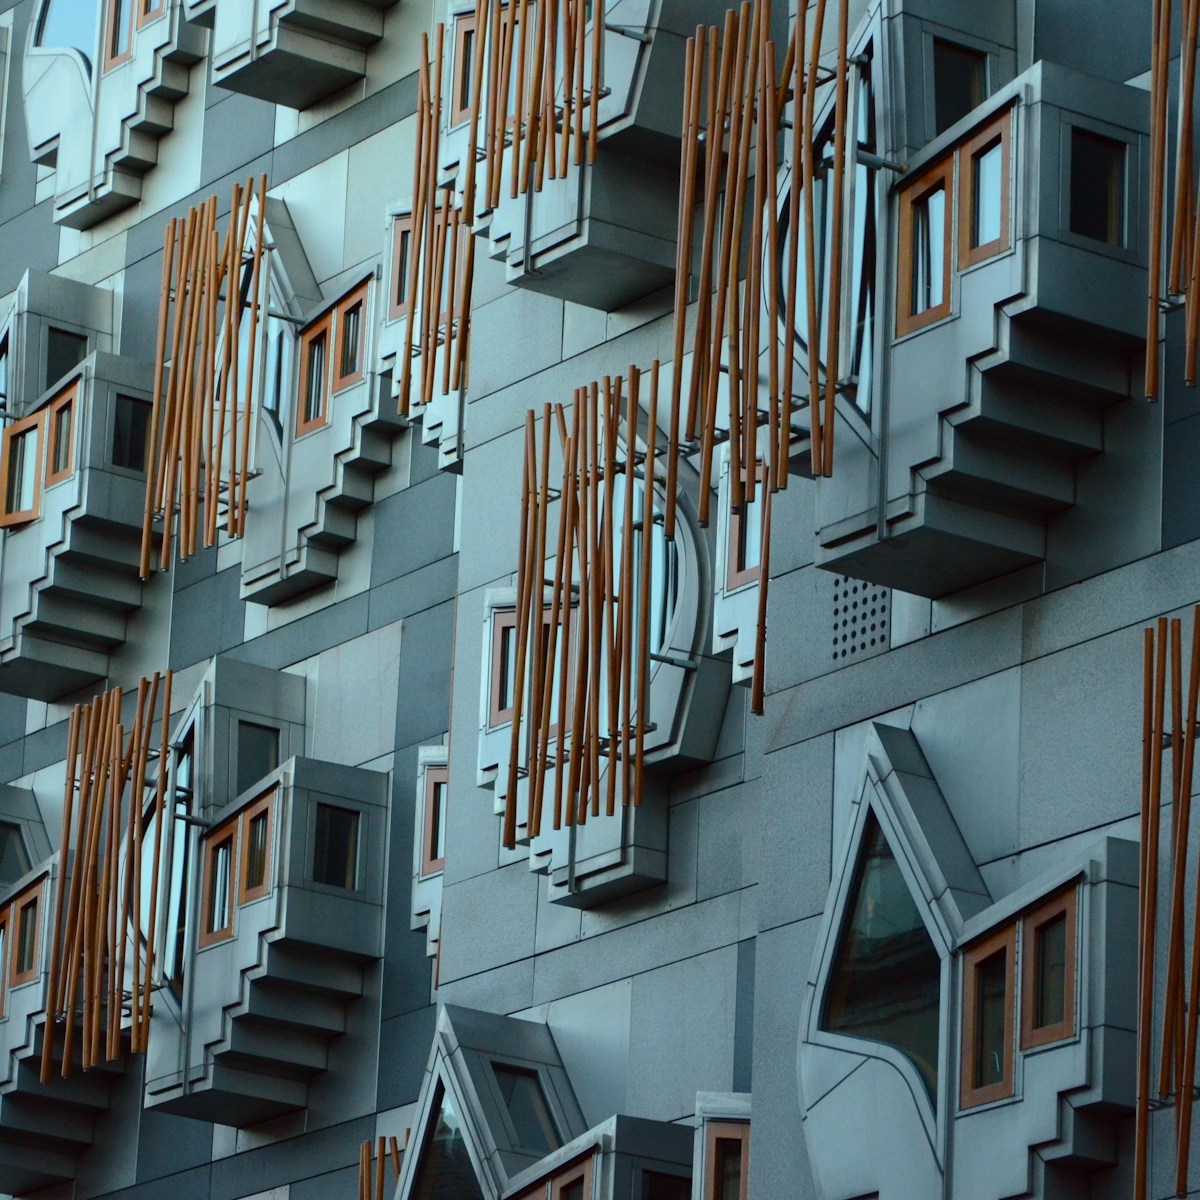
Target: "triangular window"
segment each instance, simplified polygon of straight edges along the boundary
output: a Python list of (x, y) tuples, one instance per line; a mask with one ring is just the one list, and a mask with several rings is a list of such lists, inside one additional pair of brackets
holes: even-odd
[(436, 1115), (429, 1125), (429, 1132), (424, 1145), (415, 1183), (411, 1192), (412, 1200), (483, 1200), (482, 1193), (469, 1157), (461, 1119), (444, 1085), (439, 1082), (435, 1098), (434, 1108)]
[(854, 881), (827, 991), (821, 1027), (825, 1030), (889, 1045), (903, 1053), (915, 1064), (935, 1104), (937, 1087), (941, 961), (918, 907), (874, 813), (868, 811)]

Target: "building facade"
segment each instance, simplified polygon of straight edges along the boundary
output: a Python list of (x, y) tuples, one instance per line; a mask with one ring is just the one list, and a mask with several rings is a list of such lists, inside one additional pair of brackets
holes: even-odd
[(1199, 6), (1054, 0), (811, 0), (603, 0), (0, 0), (0, 1194), (51, 1200), (884, 1200), (1161, 1197), (1200, 1194), (1191, 1118), (1200, 998), (1196, 835), (1188, 823), (1199, 681), (1200, 405), (1193, 388), (1200, 261), (1189, 113)]

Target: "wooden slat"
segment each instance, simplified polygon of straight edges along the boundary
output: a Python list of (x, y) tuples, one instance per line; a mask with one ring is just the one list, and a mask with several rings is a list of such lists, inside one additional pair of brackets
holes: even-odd
[(650, 694), (650, 603), (651, 591), (654, 491), (654, 475), (656, 463), (660, 365), (656, 359), (652, 365), (648, 417), (647, 447), (643, 479), (643, 525), (638, 602), (637, 695), (635, 720), (634, 773), (633, 782), (635, 807), (641, 805), (644, 793), (645, 736)]

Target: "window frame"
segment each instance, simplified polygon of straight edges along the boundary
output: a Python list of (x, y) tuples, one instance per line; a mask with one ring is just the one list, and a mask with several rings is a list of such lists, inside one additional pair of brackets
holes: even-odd
[(139, 30), (166, 14), (164, 0), (136, 0), (135, 10), (136, 14), (135, 21), (135, 27)]
[(5, 906), (0, 912), (0, 1020), (7, 1016), (8, 984), (9, 964), (11, 960), (13, 924), (11, 920), (11, 906)]
[[(239, 847), (240, 813), (205, 834), (201, 892), (200, 919), (198, 931), (198, 949), (203, 949), (233, 937), (235, 898), (235, 881), (240, 877)], [(230, 848), (227, 923), (218, 928), (210, 928), (212, 917), (212, 888), (213, 866), (217, 850), (228, 842)]]
[[(238, 837), (241, 844), (237, 872), (237, 903), (239, 907), (269, 895), (272, 889), (272, 876), (273, 858), (272, 849), (275, 824), (275, 801), (278, 788), (272, 787), (242, 811), (238, 819)], [(266, 830), (264, 852), (265, 858), (262, 884), (251, 887), (248, 882), (250, 859), (249, 849), (250, 843), (249, 833), (251, 822), (264, 813), (266, 818)]]
[(467, 56), (465, 44), (468, 32), (478, 38), (478, 24), (477, 11), (473, 9), (456, 16), (454, 20), (454, 47), (448, 120), (448, 128), (455, 128), (469, 120), (471, 105), (474, 97), (469, 95), (464, 106), (459, 106), (459, 99), (462, 94), (462, 84), (464, 80), (469, 91), (473, 82), (473, 55)]
[[(1015, 1095), (1015, 1052), (1016, 1040), (1014, 1024), (1016, 997), (1015, 981), (1017, 944), (1016, 924), (1011, 922), (977, 941), (964, 951), (962, 957), (960, 1070), (960, 1088), (958, 1106), (960, 1111), (1011, 1098)], [(980, 1031), (978, 1021), (978, 985), (979, 967), (999, 953), (1005, 953), (1004, 1025), (1005, 1041), (1001, 1080), (992, 1084), (974, 1085), (977, 1039)]]
[[(11, 902), (8, 911), (8, 945), (9, 987), (14, 988), (31, 982), (39, 976), (39, 940), (43, 924), (42, 898), (43, 887), (40, 881), (36, 886), (27, 890)], [(18, 971), (25, 942), (21, 935), (22, 923), (21, 918), (23, 911), (31, 905), (36, 905), (32, 938), (33, 942), (32, 965), (25, 971)]]
[[(326, 800), (317, 800), (311, 808), (310, 832), (306, 842), (307, 877), (312, 886), (334, 895), (359, 894), (362, 890), (366, 864), (364, 858), (364, 833), (368, 823), (366, 810), (345, 797), (331, 797)], [(349, 814), (355, 818), (354, 831), (354, 842), (353, 883), (349, 886), (316, 879), (318, 840), (319, 812), (322, 808)]]
[(747, 1200), (748, 1192), (751, 1121), (721, 1119), (705, 1121), (704, 1142), (704, 1177), (703, 1200), (717, 1200), (716, 1153), (718, 1140), (740, 1141), (742, 1150), (741, 1171), (739, 1187), (739, 1200)]
[[(725, 590), (727, 594), (759, 581), (761, 574), (761, 549), (758, 563), (752, 567), (740, 568), (742, 527), (747, 513), (741, 512), (731, 503), (729, 507), (728, 538), (726, 552), (726, 577)], [(764, 504), (761, 489), (766, 484), (766, 468), (760, 460), (756, 465), (756, 504)], [(743, 485), (747, 477), (743, 470)], [(731, 466), (731, 471), (738, 468)]]
[[(403, 287), (406, 294), (408, 286), (408, 264), (413, 246), (413, 213), (400, 213), (393, 217), (392, 225), (391, 286), (389, 297), (388, 320), (394, 321), (409, 315), (412, 307), (410, 298), (405, 294), (403, 300), (399, 299), (399, 288)], [(408, 253), (401, 256), (400, 250), (407, 237)]]
[[(78, 407), (76, 403), (79, 390), (78, 379), (52, 401), (46, 410), (46, 439), (44, 488), (49, 488), (72, 477), (75, 469), (75, 426), (77, 421)], [(65, 467), (60, 471), (53, 470), (58, 444), (58, 414), (65, 408), (71, 410), (67, 426), (68, 443)]]
[(503, 691), (503, 652), (504, 630), (513, 629), (515, 651), (518, 626), (516, 608), (495, 608), (492, 613), (492, 642), (490, 668), (488, 727), (494, 729), (510, 723), (514, 719), (515, 704), (505, 708), (500, 707)]
[(557, 1172), (549, 1181), (550, 1189), (550, 1200), (561, 1200), (566, 1187), (582, 1181), (584, 1200), (591, 1200), (594, 1152), (589, 1151), (585, 1156)]
[[(901, 338), (951, 316), (954, 269), (954, 179), (955, 153), (950, 153), (931, 165), (916, 178), (905, 185), (900, 194), (896, 319), (896, 337)], [(940, 303), (917, 312), (913, 312), (913, 288), (915, 261), (913, 243), (915, 210), (940, 188), (945, 190), (945, 218), (942, 231), (943, 253), (942, 275), (943, 297)]]
[(105, 11), (103, 20), (104, 36), (102, 73), (106, 73), (128, 62), (133, 58), (135, 29), (141, 27), (138, 16), (144, 0), (127, 0), (129, 10), (125, 20), (127, 26), (128, 46), (122, 54), (113, 54), (114, 38), (118, 31), (117, 22), (118, 9), (123, 0), (105, 0)]
[[(445, 785), (446, 806), (448, 809), (448, 764), (441, 765), (430, 765), (425, 768), (422, 825), (422, 853), (420, 875), (422, 879), (439, 874), (444, 870), (444, 856), (436, 857), (436, 828), (433, 823), (433, 814), (439, 807), (436, 801), (438, 783)], [(445, 813), (440, 814), (441, 827), (444, 827)]]
[[(1009, 107), (980, 128), (958, 147), (960, 190), (959, 205), (958, 270), (961, 271), (1011, 250), (1011, 208), (1012, 108)], [(973, 247), (975, 186), (975, 161), (996, 145), (1000, 145), (1001, 159), (1000, 231), (998, 238)]]
[[(40, 517), (42, 493), (42, 475), (45, 451), (44, 422), (44, 409), (4, 427), (0, 449), (0, 528), (32, 522)], [(32, 503), (28, 509), (14, 510), (10, 508), (9, 485), (9, 475), (12, 447), (17, 438), (28, 435), (32, 431), (36, 431), (36, 461), (33, 475), (34, 483)]]
[[(335, 305), (333, 322), (334, 332), (332, 393), (336, 393), (362, 381), (365, 376), (365, 366), (368, 319), (369, 281), (364, 281)], [(359, 319), (357, 364), (355, 370), (349, 373), (343, 371), (343, 336), (346, 314), (356, 307), (362, 308)]]
[[(309, 325), (301, 334), (295, 426), (295, 437), (299, 438), (327, 426), (331, 395), (330, 390), (330, 376), (334, 338), (333, 325), (333, 310), (329, 310)], [(320, 411), (315, 417), (306, 417), (308, 393), (308, 384), (312, 347), (323, 335), (325, 339), (325, 359), (322, 365), (322, 377), (320, 387)]]
[[(1020, 1047), (1024, 1051), (1076, 1037), (1077, 1032), (1077, 1008), (1076, 993), (1078, 973), (1077, 964), (1078, 953), (1077, 930), (1078, 887), (1072, 886), (1047, 898), (1021, 918), (1021, 1014)], [(1064, 987), (1063, 1021), (1049, 1025), (1035, 1027), (1038, 973), (1037, 932), (1060, 916), (1065, 916)]]
[[(1063, 121), (1064, 144), (1063, 149), (1064, 166), (1060, 224), (1063, 232), (1077, 244), (1093, 249), (1103, 247), (1105, 252), (1132, 260), (1136, 253), (1137, 187), (1131, 185), (1131, 157), (1137, 153), (1137, 146), (1124, 131), (1101, 122), (1072, 115), (1072, 119)], [(1095, 141), (1106, 142), (1121, 150), (1120, 179), (1120, 209), (1117, 222), (1117, 240), (1100, 239), (1078, 231), (1072, 225), (1072, 202), (1074, 195), (1074, 166), (1077, 135)]]

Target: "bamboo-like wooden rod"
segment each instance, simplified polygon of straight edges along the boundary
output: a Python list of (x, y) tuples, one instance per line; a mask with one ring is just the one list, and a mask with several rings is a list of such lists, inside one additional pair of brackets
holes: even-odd
[(417, 319), (416, 301), (421, 255), (425, 242), (422, 232), (424, 228), (425, 183), (427, 122), (425, 114), (429, 103), (428, 35), (422, 34), (418, 89), (416, 147), (411, 204), (412, 224), (409, 243), (408, 270), (405, 294), (408, 301), (408, 311), (405, 321), (405, 341), (400, 363), (399, 410), (402, 416), (408, 417), (411, 405), (410, 397), (415, 323)]
[(787, 442), (780, 446), (781, 412), (780, 379), (779, 299), (780, 287), (777, 275), (779, 259), (777, 179), (778, 175), (778, 133), (779, 123), (775, 81), (775, 48), (773, 42), (768, 42), (763, 63), (765, 113), (763, 119), (766, 128), (760, 135), (766, 143), (765, 174), (769, 182), (766, 237), (767, 243), (766, 260), (770, 265), (766, 281), (768, 296), (767, 326), (769, 331), (768, 346), (768, 392), (770, 421), (768, 435), (769, 445), (767, 486), (778, 488), (781, 462), (783, 480), (787, 475), (786, 460)]
[(781, 489), (787, 486), (792, 414), (794, 409), (795, 338), (799, 268), (801, 176), (803, 168), (803, 66), (805, 58), (805, 19), (796, 19), (788, 46), (793, 67), (792, 88), (793, 100), (791, 138), (791, 166), (788, 202), (788, 241), (785, 267), (786, 287), (784, 322), (785, 351), (783, 365), (779, 466), (773, 485)]
[[(640, 403), (640, 373), (631, 366), (626, 419), (625, 470), (623, 496), (622, 553), (619, 580), (620, 618), (617, 655), (621, 673), (619, 707), (619, 725), (622, 804), (628, 806), (632, 800), (633, 778), (633, 761), (630, 729), (633, 711), (634, 616), (638, 598), (634, 594), (634, 512), (636, 492), (635, 464)], [(652, 533), (652, 508), (644, 507), (642, 529), (642, 541), (648, 541)], [(646, 463), (646, 473), (653, 472), (653, 463)]]
[[(588, 671), (587, 772), (588, 785), (585, 793), (590, 796), (593, 815), (599, 815), (600, 782), (600, 686), (604, 636), (603, 617), (603, 591), (606, 563), (600, 481), (606, 462), (602, 466), (601, 455), (606, 456), (604, 443), (608, 413), (607, 405), (601, 411), (599, 385), (593, 382), (589, 391), (589, 404), (593, 412), (595, 439), (595, 452), (592, 457), (589, 491), (590, 550), (593, 569), (589, 581), (589, 604), (591, 611)], [(611, 391), (611, 379), (605, 378), (604, 394), (606, 401)], [(587, 810), (581, 805), (585, 820)]]
[(167, 779), (169, 773), (170, 725), (173, 673), (168, 670), (165, 676), (161, 721), (158, 775), (155, 790), (155, 831), (151, 873), (150, 912), (148, 921), (147, 958), (142, 1006), (143, 1020), (146, 1024), (146, 1033), (143, 1039), (143, 1050), (149, 1033), (150, 997), (153, 982), (158, 931), (158, 900), (161, 856), (165, 817), (165, 798)]
[(557, 736), (553, 826), (556, 831), (561, 827), (564, 784), (568, 774), (566, 742), (569, 689), (573, 677), (572, 602), (575, 550), (578, 539), (580, 412), (580, 390), (576, 388), (572, 408), (572, 427), (564, 457), (563, 479), (560, 493), (566, 508), (560, 520), (565, 529), (558, 586), (563, 590), (562, 651), (558, 680), (559, 703), (557, 717)]
[(1168, 288), (1169, 294), (1177, 294), (1182, 290), (1185, 265), (1190, 257), (1187, 244), (1192, 224), (1194, 129), (1193, 113), (1197, 50), (1197, 36), (1200, 31), (1200, 4), (1195, 0), (1183, 0), (1182, 35), (1175, 190)]
[(643, 477), (642, 533), (637, 626), (638, 639), (636, 677), (637, 695), (636, 704), (633, 785), (635, 806), (640, 808), (644, 793), (645, 739), (650, 689), (650, 640), (652, 572), (654, 477), (657, 446), (660, 363), (657, 359), (652, 363), (646, 453)]
[[(518, 196), (521, 172), (521, 143), (528, 140), (522, 137), (522, 124), (525, 114), (526, 57), (529, 28), (529, 0), (512, 0), (518, 7), (515, 36), (519, 41), (517, 52), (517, 65), (515, 77), (514, 126), (511, 160), (511, 175), (510, 198), (515, 200)], [(546, 0), (539, 7), (544, 7)]]
[(589, 681), (587, 668), (591, 637), (591, 611), (589, 574), (591, 567), (591, 510), (590, 487), (591, 461), (595, 451), (593, 412), (586, 389), (581, 389), (577, 395), (576, 408), (581, 413), (578, 458), (577, 493), (579, 560), (579, 628), (577, 638), (574, 702), (572, 708), (572, 723), (566, 819), (568, 826), (576, 823), (584, 760), (586, 756), (585, 731), (586, 699)]
[(590, 107), (588, 137), (588, 163), (594, 165), (596, 159), (599, 124), (599, 106), (602, 87), (602, 64), (605, 29), (604, 10), (604, 0), (595, 0), (592, 12), (592, 40), (590, 81)]
[(531, 680), (528, 747), (530, 785), (527, 794), (526, 827), (532, 837), (535, 829), (535, 800), (543, 783), (545, 750), (541, 737), (543, 709), (548, 705), (550, 689), (547, 685), (547, 639), (554, 640), (555, 628), (552, 622), (548, 631), (545, 621), (545, 573), (548, 515), (550, 499), (550, 455), (552, 424), (552, 407), (548, 402), (543, 404), (540, 468), (537, 474), (537, 502), (534, 551), (531, 569), (530, 631), (533, 642), (533, 670)]
[[(820, 339), (820, 330), (817, 297), (818, 292), (814, 194), (814, 165), (815, 149), (813, 145), (815, 120), (816, 82), (827, 0), (818, 0), (811, 43), (811, 56), (806, 80), (803, 110), (802, 149), (802, 192), (804, 215), (807, 317), (806, 322), (806, 337), (809, 383), (811, 470), (814, 477), (824, 475), (823, 457), (824, 441), (822, 429), (818, 347)], [(830, 313), (831, 322), (837, 318)]]
[(1167, 59), (1171, 7), (1170, 0), (1154, 0), (1152, 8), (1151, 77), (1151, 144), (1149, 220), (1150, 228), (1148, 274), (1148, 300), (1146, 337), (1145, 394), (1147, 400), (1157, 400), (1160, 386), (1159, 309), (1161, 294), (1164, 172), (1166, 147), (1166, 105), (1168, 81)]
[[(1175, 837), (1179, 805), (1179, 793), (1182, 770), (1183, 732), (1182, 661), (1182, 632), (1180, 619), (1172, 619), (1170, 623), (1170, 670), (1171, 734), (1170, 738), (1171, 760), (1172, 835), (1169, 841), (1167, 852), (1171, 864), (1172, 884), (1177, 873), (1178, 844)], [(1168, 936), (1168, 982), (1164, 994), (1164, 1006), (1158, 1091), (1160, 1096), (1169, 1096), (1172, 1091), (1173, 1066), (1176, 1028), (1178, 1015), (1176, 1009), (1176, 989), (1171, 986), (1171, 971), (1170, 966), (1174, 919), (1173, 911), (1169, 910), (1173, 930)]]
[(171, 218), (164, 231), (163, 265), (156, 342), (155, 365), (149, 435), (148, 474), (146, 488), (139, 568), (140, 577), (144, 580), (148, 578), (151, 570), (152, 532), (154, 501), (160, 466), (156, 449), (158, 445), (162, 412), (164, 367), (170, 303), (169, 291), (172, 272), (177, 223), (175, 218)]
[(601, 527), (603, 539), (603, 573), (601, 583), (600, 605), (603, 621), (603, 635), (601, 658), (605, 668), (603, 681), (607, 731), (606, 814), (612, 816), (615, 810), (620, 677), (616, 643), (615, 584), (615, 523), (614, 519), (617, 440), (621, 408), (621, 379), (617, 378), (615, 390), (606, 376), (605, 383), (604, 445), (604, 511)]

